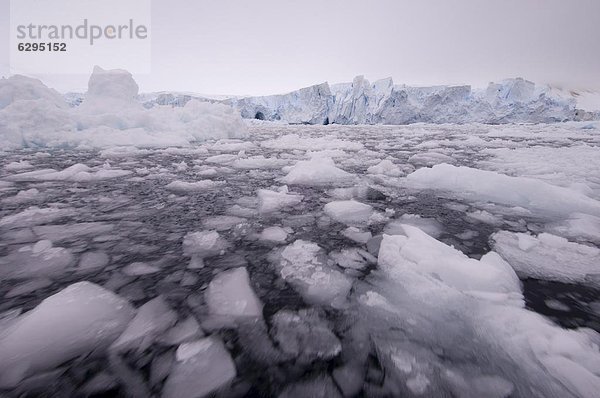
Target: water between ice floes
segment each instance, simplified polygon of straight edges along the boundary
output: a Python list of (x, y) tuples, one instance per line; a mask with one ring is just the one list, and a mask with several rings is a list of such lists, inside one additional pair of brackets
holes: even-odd
[[(376, 237), (394, 225), (389, 222), (406, 215), (419, 215), (434, 237), (476, 259), (491, 250), (488, 238), (500, 229), (518, 232), (540, 232), (547, 221), (540, 217), (500, 211), (490, 215), (490, 207), (432, 190), (409, 190), (390, 177), (365, 174), (367, 168), (390, 156), (404, 175), (419, 167), (444, 162), (473, 167), (494, 158), (482, 148), (509, 144), (515, 147), (544, 146), (557, 147), (566, 141), (575, 146), (577, 139), (549, 134), (533, 139), (501, 134), (493, 135), (483, 125), (453, 130), (449, 126), (412, 128), (404, 135), (390, 127), (325, 127), (291, 126), (253, 126), (253, 141), (209, 143), (186, 149), (155, 149), (98, 151), (75, 149), (28, 149), (4, 153), (0, 174), (1, 220), (28, 210), (33, 206), (65, 210), (49, 220), (18, 218), (0, 227), (0, 261), (34, 261), (17, 253), (44, 240), (71, 253), (62, 270), (46, 274), (5, 274), (0, 287), (0, 313), (6, 317), (14, 310), (28, 312), (45, 299), (77, 281), (86, 280), (107, 288), (138, 307), (160, 294), (181, 320), (193, 314), (201, 323), (209, 316), (204, 292), (213, 277), (227, 269), (246, 266), (254, 292), (263, 304), (267, 328), (273, 326), (273, 316), (281, 310), (315, 309), (322, 320), (339, 336), (355, 307), (351, 304), (337, 309), (308, 302), (299, 291), (283, 280), (269, 257), (275, 249), (300, 240), (314, 242), (328, 253), (361, 246), (376, 256), (376, 249), (354, 242), (341, 234), (348, 227), (324, 215), (323, 206), (332, 200), (354, 199), (373, 207), (382, 220), (356, 226)], [(310, 367), (296, 356), (275, 365), (260, 362), (263, 340), (274, 334), (243, 325), (213, 328), (229, 350), (237, 368), (237, 380), (224, 395), (295, 393), (289, 387), (312, 388), (301, 384), (306, 380), (317, 380), (315, 389), (327, 392), (333, 369), (344, 369), (345, 359), (359, 348), (347, 345), (372, 344), (370, 339), (342, 339), (341, 354), (309, 359)], [(357, 177), (351, 182), (315, 186), (289, 184), (289, 192), (303, 196), (301, 203), (266, 214), (257, 212), (257, 190), (282, 187), (278, 179), (288, 174), (284, 167), (307, 158), (307, 150), (320, 151), (319, 147), (260, 145), (263, 141), (294, 133), (304, 137), (330, 133), (345, 141), (314, 156), (331, 156), (339, 167)], [(523, 283), (526, 305), (566, 328), (586, 326), (600, 332), (598, 292), (594, 286), (528, 279)], [(125, 382), (113, 376), (114, 368), (105, 357), (88, 357), (69, 362), (48, 390), (55, 392), (130, 394)], [(203, 268), (187, 268), (192, 259), (182, 251), (182, 241), (188, 232), (216, 229), (229, 245), (217, 255), (202, 258)], [(80, 181), (46, 178), (9, 178), (20, 173), (44, 169), (64, 170), (75, 164), (84, 164), (93, 170), (116, 169), (131, 172), (121, 177)], [(161, 392), (162, 382), (151, 383), (154, 361), (172, 349), (156, 343), (144, 353), (126, 356), (130, 368), (139, 373), (154, 394)], [(383, 365), (376, 363), (377, 352), (370, 352), (360, 375), (371, 390), (356, 388), (357, 394), (377, 395), (375, 385), (383, 385)], [(224, 182), (209, 189), (171, 190), (164, 188), (173, 181), (192, 182), (205, 179)], [(259, 158), (256, 167), (238, 168), (234, 160), (260, 155), (281, 160), (279, 167), (263, 166)], [(262, 230), (275, 225), (289, 232), (284, 242), (270, 242), (259, 239)], [(377, 266), (371, 262), (361, 269), (346, 271), (352, 280), (364, 280)], [(407, 382), (409, 394), (420, 395), (431, 382), (418, 379)], [(334, 373), (335, 393), (345, 392), (344, 380), (352, 380), (351, 367), (347, 374)], [(586, 132), (579, 143), (597, 145), (600, 139)], [(90, 252), (103, 254), (89, 257), (91, 269), (81, 270), (83, 256)], [(105, 383), (95, 387), (88, 382), (99, 374), (107, 375)], [(344, 147), (348, 143), (360, 143), (360, 150)], [(451, 394), (440, 386), (437, 395)], [(14, 163), (26, 161), (22, 170)], [(226, 153), (234, 156), (212, 158)]]

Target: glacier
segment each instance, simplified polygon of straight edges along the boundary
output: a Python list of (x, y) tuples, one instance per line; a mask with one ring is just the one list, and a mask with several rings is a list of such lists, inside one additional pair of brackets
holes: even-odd
[[(367, 124), (402, 125), (416, 123), (456, 123), (460, 124), (471, 123), (500, 124), (517, 123), (551, 123), (569, 121), (588, 121), (600, 119), (600, 112), (587, 106), (590, 95), (584, 96), (574, 92), (565, 92), (548, 85), (538, 85), (522, 78), (513, 78), (491, 83), (485, 88), (474, 88), (469, 85), (418, 87), (394, 84), (392, 78), (381, 79), (371, 83), (363, 76), (356, 76), (351, 83), (330, 84), (326, 82), (279, 95), (239, 97), (218, 99), (179, 93), (160, 93), (143, 95), (138, 98), (148, 108), (160, 105), (180, 107), (193, 100), (224, 103), (239, 111), (243, 118), (291, 124), (337, 124), (348, 125)], [(579, 99), (587, 109), (579, 109)]]

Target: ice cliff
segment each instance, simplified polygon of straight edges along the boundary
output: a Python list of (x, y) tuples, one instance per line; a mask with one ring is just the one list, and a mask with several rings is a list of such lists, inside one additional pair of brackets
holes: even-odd
[(575, 99), (556, 95), (546, 86), (537, 86), (532, 82), (519, 78), (505, 80), (499, 83), (490, 83), (487, 89), (477, 90), (467, 85), (460, 86), (413, 87), (394, 84), (391, 78), (384, 79), (371, 83), (361, 75), (350, 82), (330, 86), (325, 83), (282, 95), (261, 97), (249, 97), (229, 101), (239, 110), (243, 117), (291, 123), (322, 124), (332, 123), (341, 124), (406, 124), (419, 122), (432, 123), (464, 123), (475, 122), (496, 124), (525, 122), (544, 123), (568, 121), (577, 119)]

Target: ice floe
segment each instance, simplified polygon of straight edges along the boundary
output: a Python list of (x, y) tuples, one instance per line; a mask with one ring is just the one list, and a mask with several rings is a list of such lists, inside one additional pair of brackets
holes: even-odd
[(69, 360), (93, 351), (103, 351), (120, 335), (134, 315), (134, 310), (127, 301), (92, 283), (86, 282), (79, 282), (68, 287), (46, 299), (32, 310), (15, 319), (7, 328), (0, 333), (0, 388), (13, 388), (24, 378), (40, 372), (50, 370)]
[(582, 283), (600, 286), (600, 249), (590, 246), (568, 241), (567, 239), (547, 233), (543, 233), (536, 236), (524, 233), (516, 233), (505, 231), (500, 231), (491, 236), (491, 240), (494, 248), (505, 260), (509, 262), (519, 275), (525, 277), (571, 283)]
[(169, 398), (201, 398), (228, 384), (236, 375), (236, 367), (223, 343), (216, 337), (206, 337), (206, 338), (181, 344), (177, 349), (175, 362), (165, 383), (162, 393), (162, 397)]
[(331, 158), (323, 157), (316, 157), (306, 161), (299, 161), (290, 169), (288, 174), (280, 180), (284, 183), (300, 185), (313, 185), (317, 186), (324, 185), (345, 184), (354, 180), (354, 175), (343, 170), (337, 167), (335, 163)]

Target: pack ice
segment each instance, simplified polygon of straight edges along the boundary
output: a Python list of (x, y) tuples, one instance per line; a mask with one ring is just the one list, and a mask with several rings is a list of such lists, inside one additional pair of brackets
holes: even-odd
[[(518, 278), (508, 263), (492, 251), (478, 260), (469, 258), (457, 250), (431, 237), (415, 227), (404, 224), (402, 234), (382, 237), (378, 261), (379, 270), (368, 278), (367, 284), (358, 286), (356, 290), (368, 332), (375, 337), (373, 341), (389, 377), (388, 386), (392, 395), (411, 394), (429, 396), (449, 391), (458, 396), (536, 396), (567, 396), (594, 397), (600, 387), (600, 357), (598, 334), (586, 329), (567, 330), (555, 325), (542, 316), (525, 309)], [(472, 366), (466, 366), (447, 358), (469, 357)], [(491, 363), (484, 358), (496, 358)]]

